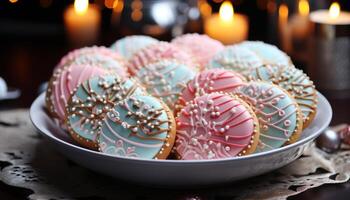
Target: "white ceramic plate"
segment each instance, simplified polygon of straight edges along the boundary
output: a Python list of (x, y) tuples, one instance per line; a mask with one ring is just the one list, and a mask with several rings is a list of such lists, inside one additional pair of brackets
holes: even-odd
[(332, 116), (332, 110), (330, 105), (324, 96), (318, 93), (318, 112), (313, 122), (308, 128), (304, 130), (301, 138), (296, 143), (277, 149), (265, 152), (240, 157), (215, 160), (185, 161), (177, 160), (152, 160), (118, 157), (104, 154), (83, 148), (74, 144), (64, 131), (55, 124), (48, 116), (44, 108), (44, 94), (41, 94), (33, 103), (30, 110), (30, 116), (34, 125), (44, 137), (46, 137), (55, 147), (60, 152), (73, 161), (92, 170), (120, 179), (136, 183), (157, 186), (199, 186), (229, 182), (256, 176), (279, 168), (293, 161), (301, 155), (306, 147), (308, 147), (311, 143), (330, 123)]

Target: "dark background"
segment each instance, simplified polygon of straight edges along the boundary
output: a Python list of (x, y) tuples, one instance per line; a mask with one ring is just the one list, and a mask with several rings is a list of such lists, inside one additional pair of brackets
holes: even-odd
[[(53, 68), (62, 56), (70, 50), (84, 45), (73, 45), (69, 42), (65, 33), (63, 18), (63, 11), (69, 5), (74, 1), (47, 0), (18, 0), (15, 4), (7, 0), (0, 1), (0, 76), (6, 80), (9, 86), (19, 88), (22, 92), (20, 99), (14, 102), (6, 102), (6, 106), (25, 107), (29, 107), (31, 103), (37, 95), (38, 86), (49, 79)], [(147, 5), (157, 1), (153, 0), (143, 1), (144, 13), (144, 19), (138, 22), (134, 22), (129, 19), (131, 0), (124, 1), (124, 8), (121, 15), (120, 23), (111, 24), (112, 9), (105, 8), (103, 0), (91, 1), (89, 3), (95, 3), (101, 6), (102, 16), (101, 31), (98, 40), (92, 44), (108, 46), (122, 36), (134, 34), (143, 34), (141, 29), (144, 24), (150, 24), (154, 23), (151, 19), (147, 18)], [(235, 12), (242, 13), (248, 15), (250, 23), (249, 32), (249, 39), (266, 41), (278, 45), (278, 40), (275, 34), (275, 29), (269, 25), (269, 19), (266, 7), (268, 0), (237, 0), (233, 1)], [(184, 32), (202, 32), (202, 22), (200, 18), (195, 20), (188, 20), (184, 28)], [(163, 40), (170, 40), (172, 37), (170, 27), (168, 32), (154, 37)], [(218, 0), (208, 1), (213, 8), (213, 12), (217, 12), (222, 1)], [(173, 0), (176, 3), (195, 6), (197, 1)], [(343, 10), (349, 9), (350, 5), (348, 0), (340, 1)], [(281, 3), (292, 3), (295, 1), (276, 1), (277, 5)], [(186, 12), (186, 8), (179, 6), (179, 13)], [(329, 6), (332, 1), (326, 1)], [(173, 2), (171, 0), (164, 1)]]

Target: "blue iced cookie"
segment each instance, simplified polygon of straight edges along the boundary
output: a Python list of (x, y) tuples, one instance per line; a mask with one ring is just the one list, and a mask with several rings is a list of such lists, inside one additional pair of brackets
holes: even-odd
[(260, 132), (260, 139), (257, 147), (256, 152), (262, 152), (278, 148), (287, 143), (293, 143), (298, 139), (301, 133), (303, 124), (302, 115), (301, 111), (294, 99), (283, 89), (276, 85), (265, 82), (250, 82), (246, 85), (241, 87), (234, 92), (240, 97), (252, 106), (253, 109), (259, 120)]
[(131, 157), (149, 159), (165, 159), (169, 154), (173, 145), (176, 133), (175, 128), (175, 120), (169, 108), (160, 100), (151, 96), (142, 96), (136, 95), (124, 99), (117, 104), (113, 108), (102, 121), (102, 127), (98, 139), (99, 147), (99, 151), (108, 154), (125, 157)]
[(97, 149), (97, 137), (100, 132), (102, 123), (107, 113), (111, 111), (119, 102), (128, 97), (139, 94), (145, 94), (145, 91), (134, 81), (130, 79), (123, 80), (117, 76), (113, 75), (105, 75), (107, 76), (94, 77), (80, 84), (74, 91), (66, 106), (66, 121), (70, 135), (82, 146), (93, 149)]
[(252, 51), (244, 47), (239, 46), (235, 45), (231, 45), (226, 47), (215, 55), (209, 62), (207, 67), (208, 69), (217, 68), (222, 68), (234, 71), (242, 74), (243, 75), (248, 75), (252, 69), (254, 69), (257, 67), (262, 65), (263, 63), (262, 59), (259, 57)]
[(276, 47), (276, 46), (259, 41), (246, 41), (239, 44), (237, 45), (243, 47), (244, 47), (252, 51), (258, 56), (262, 59), (265, 64), (275, 64), (288, 65), (292, 64), (290, 57), (285, 53)]
[(111, 49), (115, 50), (116, 51), (120, 54), (127, 59), (130, 59), (133, 55), (135, 53), (141, 49), (150, 45), (157, 43), (159, 41), (156, 39), (148, 36), (140, 35), (135, 35), (133, 36), (129, 36), (122, 38), (118, 40), (113, 44), (111, 45)]
[(305, 128), (311, 123), (314, 118), (317, 111), (317, 93), (315, 87), (313, 83), (307, 75), (303, 73), (303, 71), (298, 69), (293, 66), (287, 66), (283, 67), (275, 65), (265, 65), (257, 68), (249, 75), (248, 80), (257, 80), (270, 81), (278, 85), (288, 91), (294, 98), (298, 104), (302, 112), (303, 116), (303, 128)]
[(185, 64), (180, 63), (174, 60), (162, 60), (157, 62), (146, 65), (137, 72), (136, 76), (141, 83), (151, 95), (160, 98), (163, 102), (167, 104), (172, 111), (175, 107), (175, 104), (178, 99), (181, 92), (186, 86), (187, 82), (191, 80), (195, 75), (195, 71), (190, 67)]

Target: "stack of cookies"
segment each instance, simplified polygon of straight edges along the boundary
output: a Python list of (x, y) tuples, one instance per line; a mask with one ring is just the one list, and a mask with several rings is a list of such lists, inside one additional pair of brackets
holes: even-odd
[(227, 158), (272, 150), (297, 141), (303, 131), (312, 121), (316, 113), (317, 105), (317, 96), (315, 87), (309, 77), (293, 65), (290, 58), (276, 47), (262, 42), (248, 41), (239, 44), (227, 46), (205, 35), (187, 34), (176, 38), (169, 42), (163, 42), (147, 36), (129, 36), (116, 41), (110, 48), (102, 47), (87, 47), (75, 50), (64, 56), (55, 68), (46, 93), (46, 108), (53, 120), (65, 130), (80, 146), (116, 156), (150, 159), (165, 159), (169, 158), (188, 160), (214, 159)]

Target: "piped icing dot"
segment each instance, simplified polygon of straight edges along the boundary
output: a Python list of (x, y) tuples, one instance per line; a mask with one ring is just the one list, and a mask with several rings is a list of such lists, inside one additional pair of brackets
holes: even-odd
[[(185, 103), (192, 100), (197, 97), (208, 93), (217, 92), (232, 92), (236, 88), (242, 85), (245, 81), (244, 77), (239, 74), (229, 70), (221, 69), (209, 69), (211, 70), (206, 70), (196, 75), (192, 80), (187, 83), (186, 88), (182, 92), (177, 103), (181, 106), (185, 105)], [(208, 101), (206, 105), (210, 106), (214, 103), (211, 99), (209, 103)], [(207, 84), (210, 80), (212, 83), (209, 88)], [(201, 102), (198, 103), (201, 105)]]
[(227, 46), (222, 50), (216, 53), (213, 57), (209, 62), (207, 66), (208, 69), (219, 68), (223, 68), (225, 69), (234, 71), (244, 75), (248, 75), (252, 69), (262, 65), (263, 64), (263, 60), (252, 51), (244, 47), (235, 45), (230, 45), (232, 46)]
[(138, 70), (149, 64), (157, 61), (163, 59), (170, 59), (170, 60), (174, 59), (186, 64), (195, 70), (197, 69), (197, 65), (190, 55), (175, 45), (165, 42), (158, 42), (158, 43), (150, 45), (146, 48), (144, 48), (141, 50), (137, 52), (130, 58), (128, 66), (129, 71), (132, 75), (136, 74)]
[[(300, 109), (293, 98), (288, 96), (288, 93), (284, 90), (276, 85), (265, 82), (250, 82), (246, 85), (241, 87), (234, 92), (244, 100), (252, 105), (255, 112), (259, 120), (260, 126), (261, 127), (259, 143), (257, 147), (256, 152), (268, 151), (269, 150), (281, 147), (293, 137), (293, 141), (297, 139), (300, 136), (301, 130), (298, 126), (302, 121), (301, 117), (302, 115)], [(262, 104), (253, 104), (258, 101)]]
[[(133, 157), (151, 159), (153, 158), (162, 159), (166, 158), (172, 148), (175, 136), (175, 132), (173, 129), (175, 121), (166, 105), (156, 98), (150, 96), (146, 96), (134, 95), (136, 96), (124, 98), (118, 105), (116, 105), (113, 109), (102, 121), (101, 131), (98, 137), (99, 150), (102, 152), (113, 155), (125, 157)], [(109, 117), (112, 113), (120, 117), (117, 119)], [(135, 101), (138, 101), (138, 107), (134, 106)]]
[[(227, 94), (211, 93), (196, 98), (183, 108), (176, 119), (177, 123), (182, 125), (177, 127), (176, 141), (175, 143), (176, 151), (180, 158), (185, 160), (198, 159), (214, 159), (231, 157), (236, 156), (240, 153), (254, 151), (256, 144), (254, 141), (254, 137), (258, 138), (259, 130), (256, 117), (252, 110), (242, 101), (236, 97)], [(191, 105), (198, 105), (198, 102), (203, 102), (203, 107), (196, 108), (198, 111), (198, 117), (185, 114), (195, 110)], [(233, 108), (237, 109), (235, 113), (225, 111)], [(208, 109), (208, 112), (203, 112), (204, 107)], [(211, 118), (213, 113), (215, 113), (215, 118)], [(217, 116), (216, 111), (222, 114)], [(210, 101), (212, 106), (207, 106)], [(195, 138), (195, 144), (192, 142)]]
[(285, 122), (284, 120), (284, 124), (287, 128), (288, 127), (291, 125), (291, 121), (290, 120), (286, 120)]
[[(66, 110), (67, 116), (66, 115), (67, 120), (68, 130), (75, 140), (78, 136), (90, 142), (83, 142), (76, 140), (82, 145), (91, 148), (96, 148), (96, 140), (103, 121), (107, 114), (116, 120), (121, 117), (116, 113), (111, 113), (114, 107), (118, 105), (124, 98), (139, 94), (143, 94), (146, 92), (131, 79), (123, 80), (117, 76), (113, 75), (104, 75), (106, 76), (94, 77), (85, 81), (78, 86), (76, 92), (71, 97), (67, 104)], [(121, 88), (117, 91), (112, 89), (115, 87)], [(86, 132), (93, 132), (93, 134), (86, 134)], [(127, 127), (128, 123), (123, 125)], [(122, 98), (117, 98), (118, 95)]]
[(172, 111), (175, 107), (175, 103), (178, 99), (181, 92), (185, 87), (187, 82), (192, 79), (195, 75), (195, 71), (185, 64), (182, 64), (175, 60), (164, 60), (149, 64), (145, 66), (136, 73), (136, 76), (145, 87), (148, 92), (153, 96), (157, 97), (164, 101), (169, 107)]
[(224, 45), (220, 42), (211, 38), (206, 35), (196, 34), (198, 33), (191, 33), (193, 34), (188, 34), (182, 35), (173, 39), (171, 43), (181, 48), (185, 51), (189, 52), (196, 60), (198, 62), (202, 69), (206, 66), (211, 58), (218, 52), (224, 49)]
[(149, 36), (139, 35), (132, 35), (134, 36), (130, 36), (124, 37), (118, 40), (114, 43), (112, 44), (110, 48), (118, 53), (124, 57), (124, 58), (129, 59), (137, 52), (144, 48), (145, 48), (150, 45), (155, 44), (159, 41), (158, 40)]

